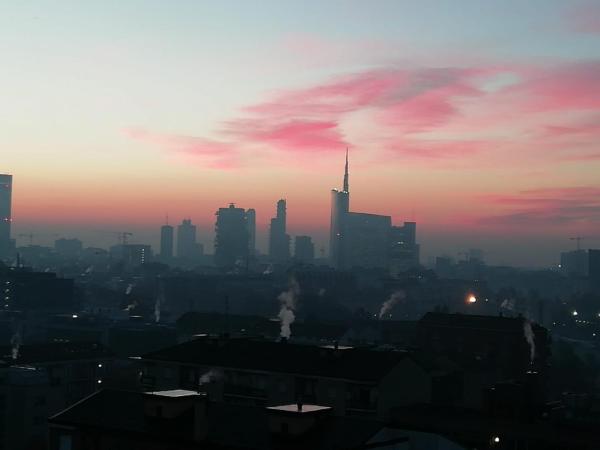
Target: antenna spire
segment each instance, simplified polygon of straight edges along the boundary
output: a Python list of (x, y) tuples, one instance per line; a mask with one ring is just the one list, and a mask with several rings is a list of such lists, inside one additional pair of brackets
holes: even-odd
[(346, 151), (345, 167), (344, 180), (343, 187), (343, 191), (348, 192), (349, 192), (349, 183), (348, 164), (348, 148), (347, 146)]

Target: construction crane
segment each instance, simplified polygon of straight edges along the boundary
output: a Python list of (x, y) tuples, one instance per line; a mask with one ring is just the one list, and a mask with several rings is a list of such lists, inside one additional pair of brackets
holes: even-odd
[(587, 239), (584, 237), (580, 236), (576, 236), (574, 237), (570, 237), (569, 240), (574, 241), (576, 241), (576, 247), (577, 251), (580, 251), (581, 249), (581, 244), (580, 246), (581, 240)]
[(35, 234), (31, 232), (29, 233), (21, 233), (17, 236), (28, 238), (29, 242), (29, 246), (31, 246), (33, 245), (33, 241), (36, 236), (50, 236), (55, 237), (59, 235), (57, 234)]

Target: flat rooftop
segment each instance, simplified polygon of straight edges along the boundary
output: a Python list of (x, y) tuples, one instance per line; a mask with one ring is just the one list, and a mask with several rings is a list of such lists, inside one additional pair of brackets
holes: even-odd
[(179, 398), (195, 396), (202, 396), (206, 395), (202, 392), (180, 389), (176, 389), (172, 390), (156, 391), (149, 392), (145, 392), (146, 395), (159, 396), (157, 397)]
[(298, 404), (289, 404), (285, 405), (267, 407), (267, 410), (280, 412), (293, 413), (303, 414), (319, 412), (331, 410), (331, 407), (311, 404), (302, 404), (302, 409), (298, 409)]

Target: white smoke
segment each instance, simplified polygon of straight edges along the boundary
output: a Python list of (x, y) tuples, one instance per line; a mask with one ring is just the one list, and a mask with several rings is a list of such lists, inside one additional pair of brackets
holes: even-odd
[(381, 319), (401, 300), (405, 298), (405, 293), (401, 290), (395, 292), (382, 304), (377, 318)]
[(159, 294), (156, 298), (156, 299), (154, 307), (154, 313), (155, 321), (156, 323), (160, 322), (161, 312), (161, 297)]
[(18, 359), (20, 347), (22, 342), (20, 330), (17, 330), (13, 335), (11, 338), (12, 352), (12, 359), (14, 360)]
[(263, 275), (267, 275), (272, 273), (273, 272), (273, 268), (272, 264), (269, 264), (265, 270), (263, 271)]
[(281, 293), (278, 297), (280, 304), (279, 318), (281, 322), (280, 336), (288, 339), (291, 335), (291, 325), (295, 320), (296, 299), (300, 291), (299, 286), (295, 278), (291, 278), (288, 290)]
[(208, 383), (219, 380), (223, 376), (221, 372), (219, 370), (211, 369), (200, 377), (198, 381), (198, 385), (201, 386)]
[(84, 273), (87, 274), (91, 273), (93, 269), (93, 266), (89, 266), (85, 271)]
[(318, 296), (321, 297), (323, 297), (325, 295), (326, 291), (326, 289), (324, 288), (320, 288), (318, 292)]
[(535, 356), (535, 336), (532, 329), (531, 322), (526, 319), (523, 326), (524, 336), (530, 348), (530, 362), (533, 363)]
[(134, 286), (131, 282), (130, 285), (129, 283), (126, 289), (125, 294), (126, 295), (130, 295)]

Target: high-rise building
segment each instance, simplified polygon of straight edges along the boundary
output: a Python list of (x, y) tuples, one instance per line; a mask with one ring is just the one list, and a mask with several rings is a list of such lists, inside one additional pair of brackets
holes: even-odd
[(277, 262), (284, 262), (290, 259), (290, 238), (286, 231), (286, 222), (287, 218), (286, 203), (285, 199), (280, 199), (277, 203), (277, 210), (276, 217), (271, 220), (269, 240), (269, 255), (272, 261)]
[(256, 215), (255, 210), (251, 208), (246, 211), (246, 219), (248, 235), (249, 252), (249, 256), (254, 256), (256, 252)]
[(296, 236), (295, 240), (294, 257), (296, 261), (308, 264), (313, 263), (315, 254), (314, 253), (314, 244), (310, 236)]
[(196, 226), (192, 224), (191, 219), (184, 219), (177, 229), (177, 258), (193, 258), (197, 254), (196, 235)]
[(330, 232), (330, 246), (329, 250), (331, 263), (334, 268), (341, 268), (343, 264), (343, 228), (345, 217), (349, 211), (349, 185), (348, 162), (348, 149), (346, 152), (345, 171), (344, 175), (343, 190), (332, 189), (331, 194), (331, 209)]
[(560, 257), (561, 265), (560, 263), (561, 272), (568, 276), (581, 277), (586, 277), (588, 274), (589, 257), (587, 251), (582, 249), (561, 253)]
[(249, 237), (247, 215), (246, 211), (242, 208), (238, 208), (232, 203), (226, 208), (220, 208), (216, 213), (217, 218), (215, 228), (215, 263), (218, 267), (227, 268), (238, 266), (245, 266), (248, 264), (249, 242)]
[(389, 265), (389, 238), (391, 227), (391, 216), (386, 216), (366, 213), (348, 212), (345, 216), (342, 229), (343, 233), (343, 238), (341, 243), (342, 249), (342, 258), (340, 268), (344, 269), (359, 268), (373, 268), (386, 269)]
[(332, 189), (331, 194), (330, 254), (331, 265), (338, 269), (350, 269), (355, 267), (389, 269), (394, 261), (397, 263), (401, 262), (404, 267), (411, 267), (418, 264), (418, 257), (419, 247), (416, 243), (416, 223), (406, 221), (403, 227), (391, 227), (391, 216), (353, 212), (349, 211), (349, 186), (348, 151), (346, 150), (345, 168), (343, 186), (342, 190)]
[(70, 239), (62, 238), (57, 240), (56, 240), (54, 244), (55, 250), (59, 255), (70, 259), (77, 258), (80, 256), (83, 250), (83, 245), (81, 240), (77, 239)]
[(600, 286), (600, 249), (588, 249), (588, 275), (590, 279), (596, 286)]
[(390, 271), (393, 276), (405, 271), (419, 266), (419, 261), (420, 247), (416, 242), (416, 222), (404, 222), (404, 226), (392, 226), (390, 232)]
[(136, 267), (152, 261), (152, 251), (150, 245), (138, 244), (119, 244), (109, 248), (110, 255), (113, 260), (122, 262), (129, 267)]
[(7, 256), (11, 248), (11, 224), (12, 220), (11, 209), (12, 187), (12, 175), (4, 174), (0, 174), (0, 258)]
[(174, 233), (174, 228), (170, 225), (166, 224), (161, 227), (160, 244), (160, 257), (163, 261), (167, 261), (173, 259)]

